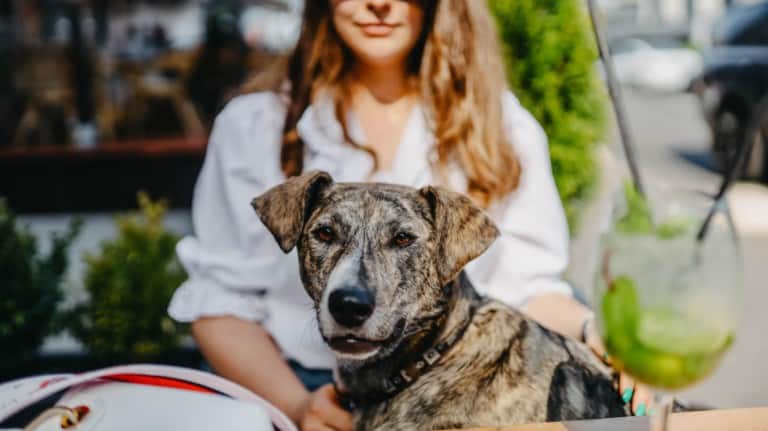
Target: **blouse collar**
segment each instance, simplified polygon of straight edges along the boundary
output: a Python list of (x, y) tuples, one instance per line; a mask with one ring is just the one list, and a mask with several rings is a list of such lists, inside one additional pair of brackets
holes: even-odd
[[(410, 185), (416, 187), (424, 186), (431, 180), (430, 157), (433, 148), (434, 138), (428, 127), (423, 108), (419, 104), (414, 107), (404, 128), (391, 170), (373, 172), (373, 160), (369, 154), (344, 142), (342, 127), (336, 117), (334, 102), (330, 96), (322, 95), (307, 108), (297, 124), (297, 130), (306, 146), (306, 170), (318, 169), (327, 171), (338, 181), (352, 182), (369, 180)], [(365, 145), (365, 135), (359, 122), (353, 112), (349, 112), (347, 119), (350, 137), (361, 145)]]

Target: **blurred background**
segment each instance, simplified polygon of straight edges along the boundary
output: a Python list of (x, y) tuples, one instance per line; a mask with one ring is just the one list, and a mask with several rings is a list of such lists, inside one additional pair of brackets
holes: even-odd
[[(13, 351), (0, 357), (0, 381), (35, 373), (84, 370), (115, 363), (152, 361), (199, 367), (202, 360), (183, 326), (176, 325), (164, 314), (169, 297), (185, 276), (173, 253), (177, 239), (192, 231), (189, 209), (195, 180), (205, 154), (207, 135), (218, 111), (236, 94), (278, 86), (299, 30), (302, 0), (120, 0), (0, 0), (0, 206), (0, 343)], [(768, 405), (768, 343), (761, 332), (767, 325), (768, 221), (768, 1), (726, 0), (601, 0), (599, 21), (606, 33), (622, 87), (641, 168), (646, 177), (715, 191), (723, 168), (741, 145), (755, 144), (729, 201), (741, 235), (746, 270), (747, 306), (737, 343), (715, 376), (686, 394), (689, 399), (718, 407)], [(505, 47), (510, 85), (548, 132), (556, 180), (571, 223), (573, 262), (567, 276), (577, 289), (588, 290), (595, 264), (598, 224), (606, 210), (610, 186), (623, 170), (610, 161), (619, 143), (583, 1), (489, 0)], [(567, 80), (578, 79), (591, 85), (577, 86)], [(570, 55), (580, 50), (589, 55)]]

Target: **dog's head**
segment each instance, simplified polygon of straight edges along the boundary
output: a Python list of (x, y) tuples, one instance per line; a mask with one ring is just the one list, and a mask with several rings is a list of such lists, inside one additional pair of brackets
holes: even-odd
[(365, 183), (335, 183), (325, 172), (314, 172), (290, 179), (256, 198), (252, 204), (262, 221), (271, 232), (284, 253), (298, 247), (301, 278), (306, 290), (314, 302), (321, 333), (340, 361), (358, 363), (390, 353), (408, 337), (425, 330), (431, 322), (443, 316), (449, 305), (443, 287), (455, 279), (466, 263), (483, 253), (498, 235), (498, 230), (490, 219), (466, 197), (440, 188), (428, 187), (420, 189), (392, 185)]

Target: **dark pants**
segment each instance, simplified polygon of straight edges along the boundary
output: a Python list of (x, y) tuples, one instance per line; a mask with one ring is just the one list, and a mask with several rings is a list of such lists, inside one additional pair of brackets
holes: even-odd
[[(305, 368), (295, 361), (289, 359), (288, 362), (289, 366), (308, 390), (313, 391), (326, 384), (333, 383), (333, 378), (332, 371), (327, 369), (311, 369)], [(214, 371), (206, 360), (202, 360), (199, 366), (200, 369), (205, 372), (214, 373)]]
[(311, 369), (305, 368), (298, 363), (289, 359), (288, 363), (294, 372), (309, 391), (313, 391), (326, 384), (333, 383), (333, 378), (332, 371), (327, 369)]

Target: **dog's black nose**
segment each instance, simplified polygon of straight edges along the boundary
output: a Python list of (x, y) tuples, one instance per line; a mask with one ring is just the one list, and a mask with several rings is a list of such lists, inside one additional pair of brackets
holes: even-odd
[(367, 289), (355, 288), (342, 288), (332, 292), (329, 298), (329, 310), (334, 319), (340, 324), (352, 328), (361, 326), (372, 313), (374, 309), (374, 298), (371, 292)]

